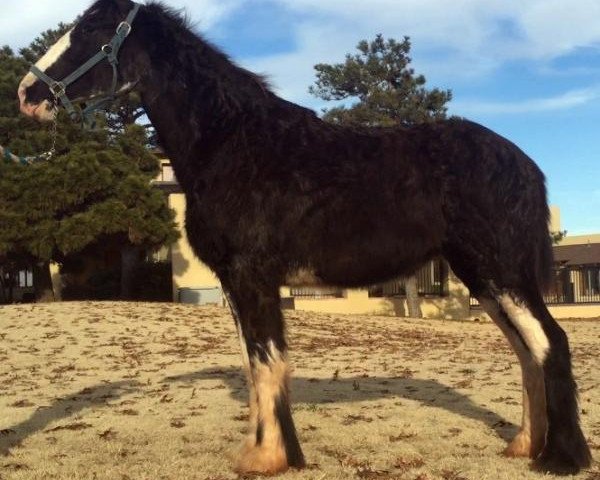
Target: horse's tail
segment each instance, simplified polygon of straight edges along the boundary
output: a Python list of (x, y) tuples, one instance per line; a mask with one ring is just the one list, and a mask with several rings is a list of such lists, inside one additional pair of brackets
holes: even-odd
[(535, 164), (531, 163), (535, 170), (535, 174), (532, 178), (532, 184), (533, 188), (532, 195), (527, 199), (531, 204), (530, 215), (526, 218), (529, 218), (532, 224), (524, 226), (531, 231), (530, 243), (531, 247), (527, 253), (531, 258), (528, 269), (529, 270), (528, 281), (535, 284), (539, 292), (546, 293), (551, 284), (553, 276), (554, 265), (553, 242), (550, 230), (550, 211), (548, 206), (545, 179), (544, 175)]
[(544, 174), (531, 158), (512, 143), (504, 140), (506, 148), (502, 151), (506, 157), (502, 158), (509, 171), (506, 175), (504, 183), (500, 183), (498, 192), (499, 198), (504, 198), (507, 206), (507, 224), (512, 225), (511, 234), (507, 240), (511, 244), (506, 248), (513, 254), (512, 259), (517, 261), (519, 265), (519, 273), (524, 281), (522, 287), (543, 293), (547, 292), (552, 283), (554, 267), (554, 259), (550, 226), (550, 211), (547, 199), (546, 179)]
[(536, 266), (535, 264), (536, 279), (538, 290), (544, 293), (548, 290), (552, 282), (554, 266), (554, 259), (551, 234), (549, 230), (549, 212), (547, 204), (546, 206), (545, 225), (540, 230), (540, 236), (536, 254)]

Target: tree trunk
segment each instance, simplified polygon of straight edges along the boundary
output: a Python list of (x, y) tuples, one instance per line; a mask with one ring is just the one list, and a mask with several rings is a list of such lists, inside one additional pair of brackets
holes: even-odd
[(7, 287), (4, 280), (4, 273), (0, 268), (0, 304), (8, 303)]
[(35, 298), (37, 303), (55, 302), (55, 297), (52, 282), (49, 262), (41, 262), (33, 264), (33, 283)]
[(415, 275), (408, 277), (405, 281), (405, 286), (407, 302), (408, 313), (409, 317), (416, 318), (422, 318), (422, 314), (420, 306), (420, 299), (418, 294), (417, 279)]
[(136, 269), (139, 264), (139, 248), (131, 244), (126, 244), (121, 250), (121, 271), (120, 294), (120, 298), (123, 300), (132, 300), (133, 298), (134, 277)]

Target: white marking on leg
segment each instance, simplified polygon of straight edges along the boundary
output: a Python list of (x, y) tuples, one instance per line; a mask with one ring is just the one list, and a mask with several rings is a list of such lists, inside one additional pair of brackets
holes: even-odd
[(548, 338), (544, 332), (540, 322), (533, 315), (525, 305), (516, 303), (511, 296), (507, 294), (503, 294), (497, 299), (508, 316), (523, 338), (537, 364), (542, 366), (547, 356), (550, 346)]
[(287, 387), (288, 375), (287, 361), (284, 354), (277, 349), (272, 341), (268, 343), (267, 361), (258, 356), (254, 356), (251, 360), (251, 370), (257, 395), (258, 405), (258, 420), (261, 424), (262, 432), (262, 438), (259, 446), (256, 442), (256, 438), (252, 435), (256, 434), (256, 427), (252, 425), (251, 435), (243, 449), (237, 465), (237, 469), (239, 473), (258, 472), (265, 474), (273, 474), (284, 471), (288, 468), (287, 457), (280, 424), (275, 411), (275, 402)]
[(278, 351), (273, 342), (269, 340), (268, 347), (268, 354), (269, 358), (268, 362), (264, 363), (257, 356), (253, 360), (252, 369), (258, 396), (259, 410), (259, 420), (263, 422), (263, 443), (266, 448), (276, 449), (280, 448), (283, 444), (278, 420), (275, 415), (275, 401), (282, 393), (286, 388), (288, 373), (288, 369), (287, 362), (282, 353)]

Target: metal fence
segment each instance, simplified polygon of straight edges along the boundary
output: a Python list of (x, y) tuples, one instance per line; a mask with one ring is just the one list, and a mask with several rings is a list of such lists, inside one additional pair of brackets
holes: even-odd
[[(544, 301), (548, 304), (552, 305), (569, 304), (589, 304), (600, 303), (600, 266), (576, 266), (574, 267), (564, 267), (555, 269), (552, 280), (547, 292), (544, 296)], [(479, 306), (477, 299), (471, 297), (470, 304), (473, 307)]]
[[(424, 296), (443, 296), (447, 294), (447, 288), (448, 268), (445, 262), (440, 259), (436, 259), (429, 262), (416, 272), (417, 288), (419, 295)], [(394, 297), (406, 295), (405, 278), (400, 278), (384, 283), (375, 285), (369, 288), (369, 297)]]
[[(447, 288), (448, 268), (445, 262), (441, 259), (437, 259), (429, 262), (416, 272), (417, 284), (417, 289), (420, 296), (443, 296), (447, 294)], [(344, 298), (344, 289), (332, 287), (295, 287), (290, 289), (290, 296), (297, 298), (311, 299), (334, 298)], [(370, 297), (397, 297), (406, 295), (405, 283), (405, 279), (401, 278), (387, 282), (370, 286), (368, 292)]]
[(290, 289), (290, 296), (297, 298), (312, 299), (335, 298), (344, 298), (344, 290), (334, 287), (294, 287)]
[(555, 270), (551, 285), (544, 298), (547, 304), (579, 304), (600, 303), (600, 266), (582, 266), (580, 267), (566, 267)]

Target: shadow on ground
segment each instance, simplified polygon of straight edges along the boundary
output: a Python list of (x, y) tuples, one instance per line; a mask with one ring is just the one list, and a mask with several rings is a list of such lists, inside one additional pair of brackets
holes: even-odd
[[(129, 381), (118, 381), (110, 383), (104, 383), (91, 386), (70, 395), (56, 399), (50, 406), (38, 407), (37, 411), (28, 419), (13, 426), (0, 431), (0, 455), (10, 455), (10, 449), (18, 445), (29, 436), (43, 430), (51, 423), (55, 421), (68, 418), (86, 408), (105, 404), (110, 400), (119, 398), (137, 388), (137, 382)], [(55, 427), (55, 429), (68, 429), (77, 430), (83, 423)]]
[[(409, 378), (379, 377), (359, 377), (339, 378), (335, 380), (295, 377), (291, 380), (291, 394), (294, 405), (307, 404), (311, 405), (345, 403), (394, 398), (417, 401), (426, 406), (439, 408), (464, 417), (481, 422), (496, 432), (498, 436), (509, 442), (518, 432), (518, 427), (497, 414), (475, 403), (468, 397), (445, 385), (434, 380)], [(247, 403), (247, 393), (244, 374), (239, 368), (206, 369), (178, 376), (166, 377), (164, 381), (170, 383), (192, 383), (199, 380), (220, 379), (229, 387), (231, 397), (239, 402)], [(398, 415), (402, 415), (402, 406), (398, 406)]]
[[(372, 400), (395, 398), (417, 401), (425, 406), (439, 408), (458, 415), (481, 422), (494, 430), (502, 439), (509, 441), (517, 432), (517, 427), (495, 413), (475, 403), (468, 397), (437, 381), (411, 378), (377, 377), (359, 377), (340, 378), (333, 380), (297, 377), (293, 378), (291, 388), (294, 405), (315, 405), (349, 403)], [(13, 447), (17, 446), (25, 439), (34, 433), (42, 431), (51, 423), (62, 419), (66, 419), (87, 408), (105, 404), (109, 401), (140, 390), (140, 385), (134, 381), (117, 381), (117, 382), (97, 384), (67, 396), (56, 399), (51, 405), (39, 408), (30, 418), (0, 432), (0, 454), (7, 455)], [(164, 383), (191, 383), (207, 380), (220, 380), (226, 384), (233, 399), (244, 404), (247, 400), (247, 393), (244, 376), (241, 369), (231, 367), (218, 369), (206, 369), (178, 376), (166, 377)], [(49, 431), (60, 429), (78, 429), (82, 424), (75, 423), (55, 427)], [(398, 415), (402, 415), (402, 406), (398, 406)]]

